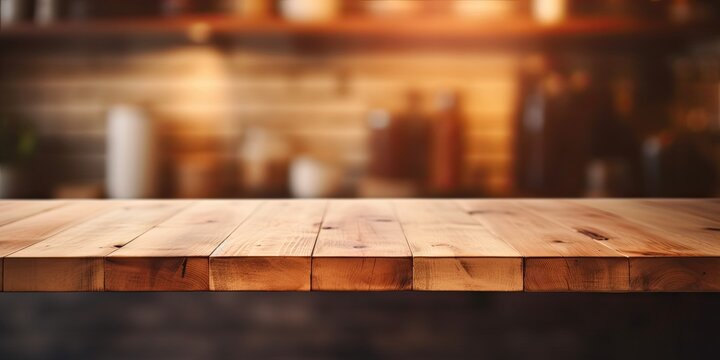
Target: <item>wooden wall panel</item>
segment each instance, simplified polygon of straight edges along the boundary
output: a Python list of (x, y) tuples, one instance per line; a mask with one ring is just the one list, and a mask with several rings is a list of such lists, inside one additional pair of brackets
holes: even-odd
[[(266, 51), (235, 46), (223, 52), (211, 47), (170, 46), (157, 48), (140, 44), (136, 47), (70, 47), (47, 50), (29, 49), (2, 56), (2, 66), (14, 70), (1, 72), (0, 80), (0, 115), (13, 115), (28, 119), (36, 126), (44, 143), (37, 158), (37, 167), (62, 163), (63, 173), (49, 171), (47, 183), (103, 181), (105, 114), (109, 105), (117, 103), (149, 103), (155, 120), (162, 125), (163, 137), (173, 144), (209, 143), (236, 144), (241, 138), (243, 129), (249, 126), (265, 127), (283, 134), (301, 151), (324, 157), (347, 168), (350, 174), (359, 174), (367, 161), (365, 116), (369, 108), (380, 106), (399, 107), (408, 88), (418, 89), (427, 95), (428, 105), (432, 102), (431, 95), (441, 89), (458, 89), (464, 94), (466, 119), (466, 184), (500, 195), (509, 191), (510, 130), (516, 89), (514, 57), (500, 53), (469, 52), (459, 56), (452, 52), (300, 53), (289, 48), (282, 51)], [(220, 146), (223, 158), (232, 162), (237, 150)], [(199, 150), (189, 145), (181, 149), (169, 148), (164, 150), (183, 153)]]

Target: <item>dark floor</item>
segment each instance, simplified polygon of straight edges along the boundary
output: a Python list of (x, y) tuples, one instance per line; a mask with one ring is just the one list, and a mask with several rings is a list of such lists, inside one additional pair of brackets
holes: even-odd
[(539, 294), (517, 293), (106, 293), (84, 294), (21, 294), (1, 293), (0, 298), (0, 359), (52, 358), (57, 359), (102, 359), (325, 358), (357, 359), (378, 358), (448, 359), (453, 358), (585, 359), (648, 358), (661, 359), (720, 358), (720, 294)]

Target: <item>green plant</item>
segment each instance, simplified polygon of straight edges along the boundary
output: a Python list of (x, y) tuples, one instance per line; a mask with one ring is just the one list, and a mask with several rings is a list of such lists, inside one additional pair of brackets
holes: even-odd
[(25, 122), (15, 119), (3, 116), (0, 120), (0, 165), (5, 164), (12, 164), (21, 162), (27, 159), (34, 153), (37, 142), (34, 129)]

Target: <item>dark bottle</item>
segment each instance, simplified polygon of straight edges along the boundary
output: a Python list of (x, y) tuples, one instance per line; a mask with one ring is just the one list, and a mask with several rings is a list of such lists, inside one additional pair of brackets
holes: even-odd
[(650, 172), (646, 177), (649, 183), (655, 185), (653, 196), (692, 197), (717, 196), (720, 189), (720, 117), (718, 111), (718, 101), (720, 77), (717, 70), (719, 65), (718, 61), (696, 60), (690, 58), (676, 64), (674, 83), (678, 85), (673, 95), (676, 100), (671, 124), (660, 135), (647, 138), (644, 148), (646, 167)]
[(435, 99), (435, 111), (432, 122), (432, 129), (430, 137), (429, 170), (427, 185), (430, 193), (437, 196), (447, 196), (458, 194), (461, 186), (462, 176), (462, 158), (464, 146), (463, 141), (463, 117), (461, 113), (460, 98), (456, 92), (441, 92)]
[(539, 195), (542, 191), (544, 184), (544, 141), (543, 137), (546, 119), (545, 108), (546, 104), (542, 81), (545, 74), (545, 59), (540, 56), (530, 56), (524, 60), (520, 76), (519, 92), (518, 97), (519, 99), (514, 127), (515, 132), (514, 153), (514, 179), (516, 191), (521, 195)]
[(597, 86), (593, 81), (593, 71), (587, 62), (582, 59), (543, 58), (538, 56), (529, 58), (521, 77), (519, 111), (516, 119), (515, 156), (516, 161), (515, 176), (515, 186), (521, 196), (576, 197), (585, 194), (587, 186), (587, 169), (592, 157), (593, 127), (600, 115), (598, 100), (602, 98)]
[(368, 119), (368, 123), (370, 130), (370, 149), (369, 176), (377, 178), (404, 180), (411, 180), (419, 184), (424, 180), (426, 172), (428, 122), (421, 109), (421, 99), (418, 93), (410, 91), (406, 96), (404, 107), (399, 111), (393, 112), (383, 109), (377, 109), (370, 112)]
[(545, 147), (544, 185), (543, 196), (566, 197), (576, 197), (582, 195), (586, 186), (586, 168), (590, 158), (591, 126), (597, 113), (595, 103), (596, 95), (591, 90), (591, 76), (589, 70), (578, 66), (563, 73), (555, 72), (545, 79), (544, 90), (546, 98), (546, 124), (544, 137)]
[(596, 87), (598, 104), (594, 109), (595, 117), (592, 122), (590, 142), (591, 148), (591, 161), (587, 167), (586, 195), (597, 197), (637, 196), (641, 166), (639, 157), (640, 151), (638, 111), (636, 101), (637, 83), (634, 72), (612, 75), (618, 70), (615, 66), (600, 73)]
[(643, 144), (643, 156), (646, 185), (646, 193), (651, 196), (666, 197), (706, 197), (714, 195), (719, 176), (712, 150), (713, 139), (709, 134), (689, 131), (672, 131), (648, 137)]

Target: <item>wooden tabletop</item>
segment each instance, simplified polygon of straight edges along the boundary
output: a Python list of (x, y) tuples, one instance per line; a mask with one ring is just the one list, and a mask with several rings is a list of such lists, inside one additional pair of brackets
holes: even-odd
[(507, 200), (198, 200), (0, 201), (0, 281), (3, 291), (226, 291), (245, 290), (306, 291), (310, 290), (565, 291), (575, 292), (720, 291), (720, 199), (692, 200)]

